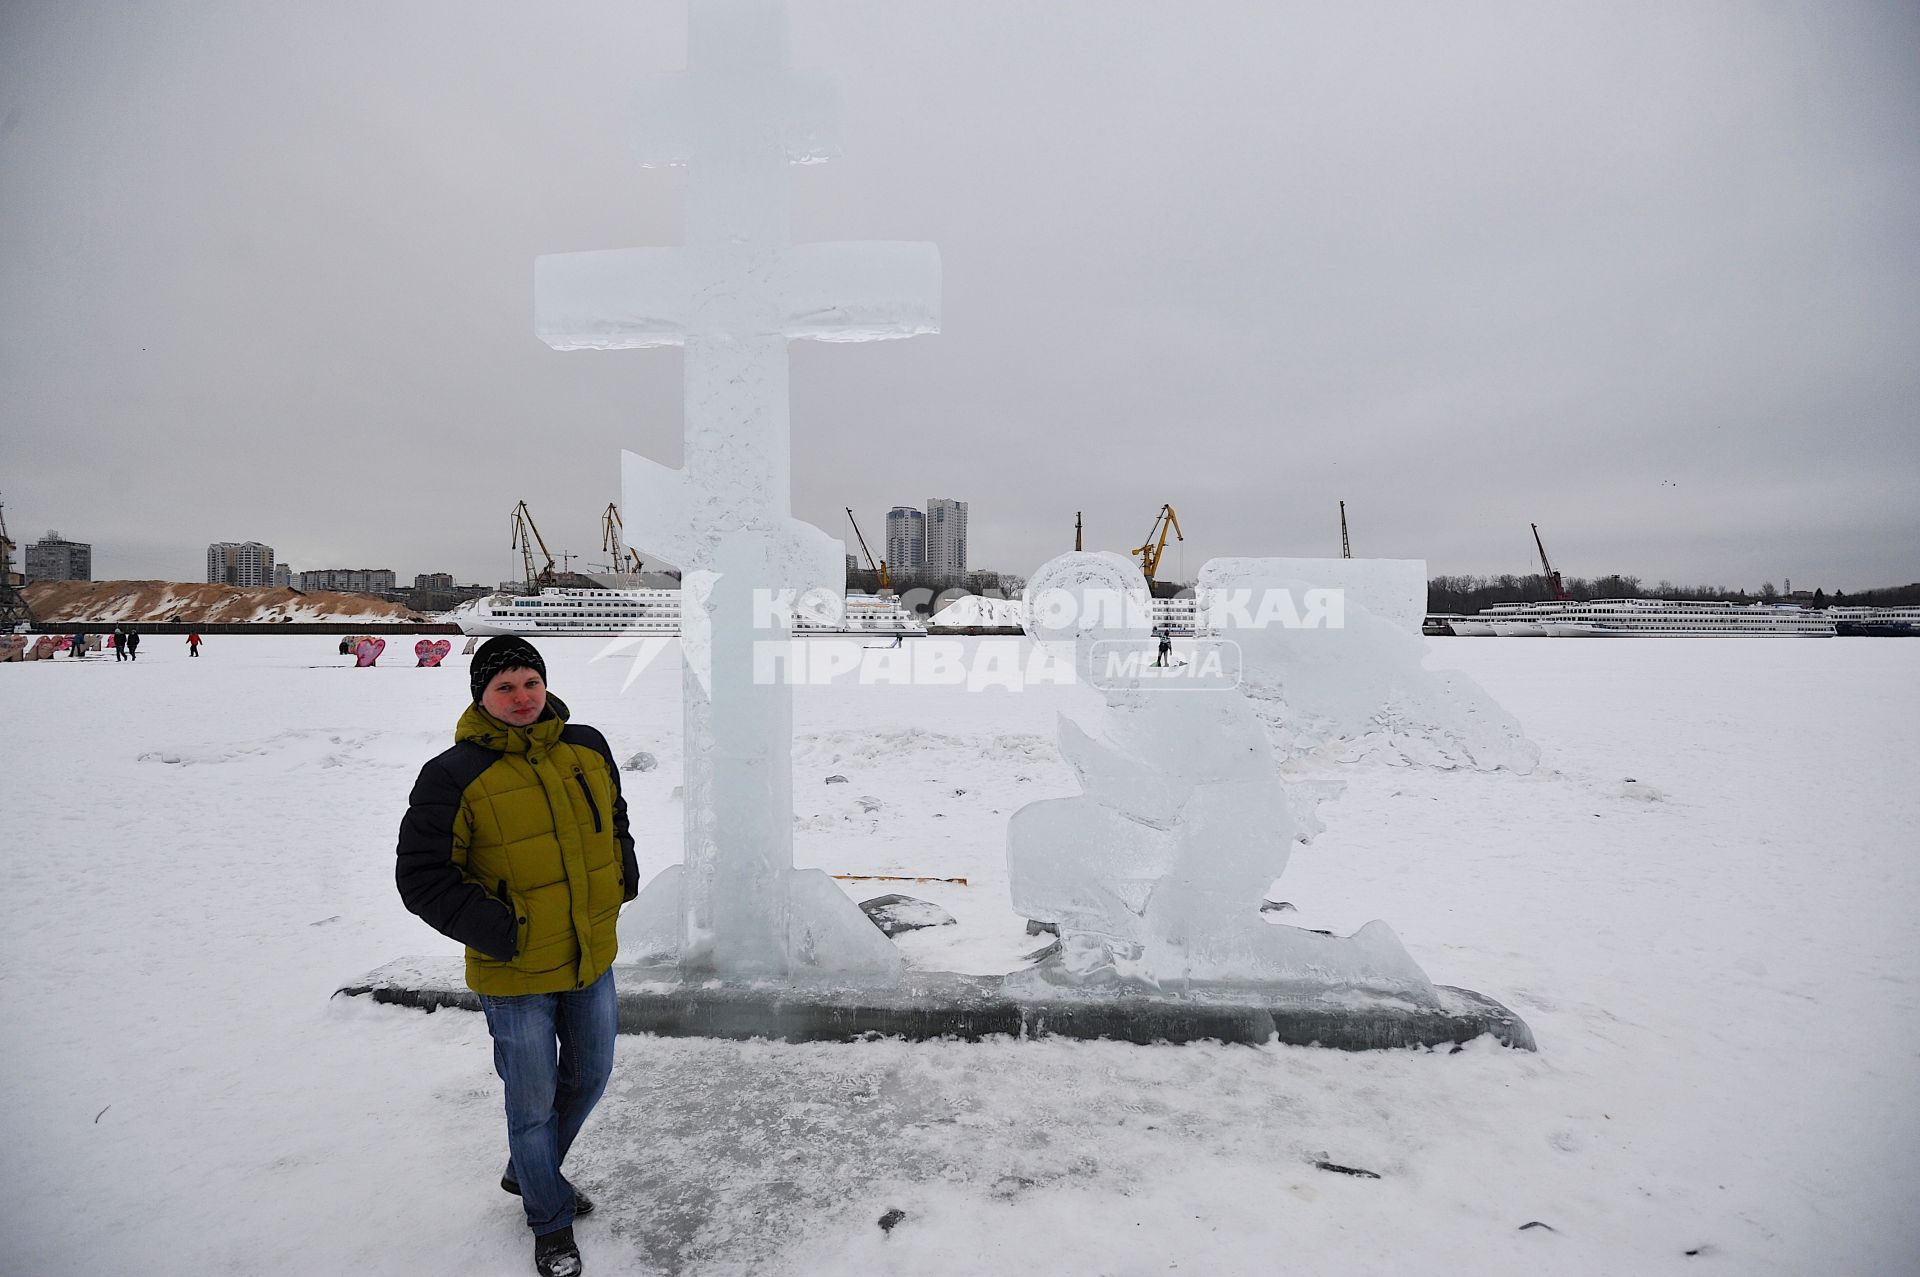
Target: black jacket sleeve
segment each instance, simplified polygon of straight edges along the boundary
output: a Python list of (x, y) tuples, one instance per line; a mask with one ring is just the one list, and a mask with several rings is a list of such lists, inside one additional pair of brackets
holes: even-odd
[(409, 808), (401, 823), (397, 846), (396, 885), (406, 908), (443, 934), (497, 960), (511, 960), (516, 950), (518, 929), (512, 905), (468, 877), (454, 860), (456, 820), (466, 786), (492, 758), (470, 760), (481, 765), (467, 777), (443, 755), (424, 766), (411, 793)]
[(617, 839), (621, 849), (625, 887), (623, 901), (634, 900), (639, 892), (639, 870), (634, 840), (630, 832), (627, 807), (620, 790), (619, 773), (617, 767), (613, 773), (615, 786), (614, 825)]
[(614, 794), (613, 811), (613, 828), (621, 854), (625, 901), (632, 901), (639, 892), (639, 871), (634, 840), (630, 831), (628, 811), (623, 795), (620, 769), (603, 734), (590, 726), (570, 724), (562, 737), (596, 750), (606, 761)]

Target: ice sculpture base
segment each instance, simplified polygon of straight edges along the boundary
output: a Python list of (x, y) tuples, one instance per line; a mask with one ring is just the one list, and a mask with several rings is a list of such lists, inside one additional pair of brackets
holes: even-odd
[[(1271, 1042), (1355, 1051), (1452, 1045), (1486, 1035), (1513, 1049), (1537, 1050), (1530, 1027), (1503, 1005), (1474, 991), (1439, 985), (1437, 1008), (1355, 994), (1316, 997), (1255, 990), (1207, 990), (1180, 995), (1137, 995), (1051, 990), (1043, 996), (1014, 991), (1003, 977), (910, 971), (896, 984), (870, 988), (844, 982), (753, 983), (721, 980), (686, 981), (676, 967), (621, 964), (615, 966), (620, 1032), (796, 1042), (857, 1040), (872, 1035), (911, 1039), (1058, 1036), (1151, 1044), (1208, 1040), (1255, 1045)], [(478, 999), (465, 986), (461, 959), (398, 959), (337, 992), (426, 1010), (449, 1006), (478, 1011)]]
[[(856, 980), (874, 985), (898, 979), (903, 964), (891, 941), (825, 873), (816, 869), (793, 869), (761, 883), (763, 890), (785, 890), (787, 923), (786, 970), (762, 973), (768, 978), (783, 977)], [(628, 963), (669, 964), (685, 970), (690, 979), (712, 975), (708, 952), (688, 952), (683, 865), (672, 865), (661, 871), (622, 912), (617, 931), (620, 952)]]

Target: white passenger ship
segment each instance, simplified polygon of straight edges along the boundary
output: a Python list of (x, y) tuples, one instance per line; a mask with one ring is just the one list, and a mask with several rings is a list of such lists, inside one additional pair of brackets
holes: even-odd
[(1489, 607), (1468, 621), (1469, 629), (1454, 621), (1455, 634), (1486, 632), (1498, 636), (1603, 637), (1832, 637), (1837, 633), (1834, 621), (1827, 614), (1792, 605), (1681, 601), (1653, 599), (1607, 599), (1588, 602), (1568, 601), (1502, 604)]
[(1889, 608), (1834, 606), (1826, 610), (1842, 636), (1903, 637), (1920, 637), (1920, 606), (1906, 606)]
[[(681, 592), (677, 589), (618, 589), (546, 588), (535, 594), (493, 594), (464, 605), (452, 617), (463, 633), (471, 635), (566, 636), (679, 636), (681, 625)], [(887, 636), (923, 636), (927, 630), (892, 597), (853, 593), (847, 595), (844, 624), (830, 625), (799, 617), (792, 628), (797, 635), (849, 634)]]

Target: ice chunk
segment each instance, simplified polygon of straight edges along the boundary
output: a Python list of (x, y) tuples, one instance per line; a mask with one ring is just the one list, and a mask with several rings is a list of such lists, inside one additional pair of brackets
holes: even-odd
[(1022, 623), (1028, 636), (1036, 642), (1061, 645), (1065, 650), (1081, 647), (1088, 641), (1147, 638), (1151, 632), (1151, 595), (1141, 569), (1126, 556), (1111, 552), (1075, 552), (1052, 558), (1035, 573), (1024, 589)]
[(1203, 625), (1239, 646), (1243, 690), (1255, 705), (1284, 760), (1314, 755), (1347, 760), (1370, 754), (1419, 765), (1531, 771), (1539, 756), (1516, 721), (1462, 673), (1426, 670), (1420, 625), (1425, 609), (1425, 563), (1418, 560), (1265, 559), (1213, 559), (1201, 570), (1198, 593)]
[(621, 912), (616, 928), (620, 961), (632, 963), (659, 964), (678, 961), (682, 945), (682, 866), (675, 864), (659, 872)]
[(903, 963), (891, 941), (823, 870), (811, 869), (792, 871), (791, 890), (793, 913), (791, 944), (791, 970), (797, 974), (808, 970), (858, 977), (868, 984), (898, 979)]

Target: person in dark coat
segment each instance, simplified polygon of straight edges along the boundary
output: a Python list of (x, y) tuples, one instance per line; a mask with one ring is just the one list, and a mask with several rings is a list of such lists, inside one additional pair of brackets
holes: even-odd
[(125, 642), (129, 660), (137, 660), (137, 653), (140, 640), (139, 633), (131, 629), (127, 631)]

